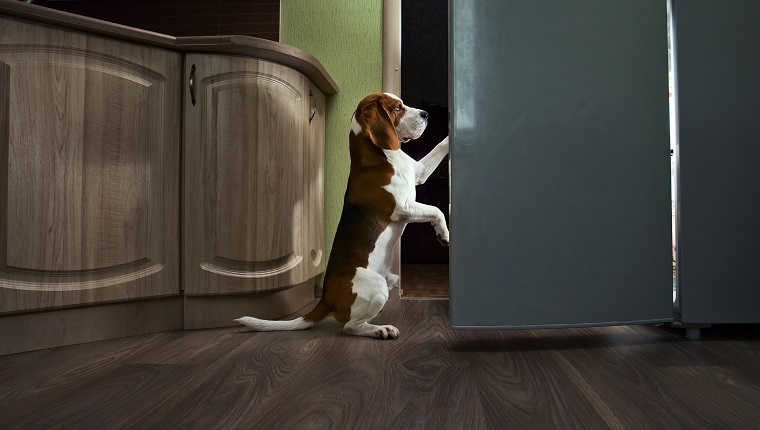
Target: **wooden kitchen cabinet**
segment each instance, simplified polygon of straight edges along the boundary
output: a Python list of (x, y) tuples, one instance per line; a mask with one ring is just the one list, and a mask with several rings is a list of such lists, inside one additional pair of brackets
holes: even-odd
[[(185, 247), (184, 282), (186, 327), (200, 327), (232, 324), (232, 319), (259, 310), (258, 315), (275, 317), (293, 312), (314, 298), (313, 278), (323, 271), (322, 180), (324, 125), (324, 96), (304, 75), (291, 68), (259, 59), (225, 55), (187, 54), (185, 60), (186, 85), (184, 104), (184, 241)], [(300, 300), (288, 300), (296, 309), (284, 309), (276, 291), (303, 284)], [(226, 299), (230, 306), (218, 305)], [(209, 312), (207, 306), (214, 306), (214, 312)], [(238, 295), (234, 297), (220, 298), (224, 295)]]
[(0, 0), (0, 354), (162, 331), (232, 325), (232, 319), (247, 314), (273, 319), (291, 314), (314, 300), (315, 277), (326, 269), (323, 254), (323, 166), (325, 95), (337, 92), (337, 86), (317, 59), (298, 49), (267, 40), (241, 36), (172, 37), (14, 1)]
[(0, 314), (166, 295), (179, 295), (179, 179), (181, 54), (164, 49), (125, 42), (0, 16)]

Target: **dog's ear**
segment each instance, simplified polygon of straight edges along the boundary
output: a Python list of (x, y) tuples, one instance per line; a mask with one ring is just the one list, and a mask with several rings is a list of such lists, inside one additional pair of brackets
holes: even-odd
[(384, 105), (382, 98), (378, 99), (364, 105), (361, 109), (359, 116), (359, 122), (362, 127), (362, 131), (369, 137), (375, 145), (382, 149), (391, 150), (397, 150), (400, 148), (397, 134), (390, 114)]

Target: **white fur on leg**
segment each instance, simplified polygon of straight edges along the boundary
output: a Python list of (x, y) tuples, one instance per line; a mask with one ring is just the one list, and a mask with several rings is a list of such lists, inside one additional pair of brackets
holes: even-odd
[(400, 280), (400, 276), (390, 273), (388, 273), (385, 277), (388, 288), (389, 291), (398, 286)]
[(437, 207), (420, 203), (413, 201), (407, 201), (405, 205), (397, 205), (391, 216), (391, 220), (409, 223), (430, 222), (433, 226), (439, 239), (448, 244), (449, 238), (449, 231), (446, 224), (444, 215)]
[(307, 329), (315, 324), (312, 322), (306, 321), (301, 317), (288, 321), (278, 321), (264, 320), (252, 317), (246, 316), (235, 320), (235, 321), (256, 331), (276, 331), (299, 330)]
[(430, 175), (432, 174), (443, 159), (449, 152), (449, 138), (447, 136), (430, 152), (417, 162), (415, 167), (416, 185), (424, 184)]
[(367, 322), (350, 325), (347, 323), (343, 330), (345, 334), (379, 338), (384, 340), (389, 339), (396, 339), (399, 335), (399, 330), (395, 327), (391, 325), (374, 325)]
[(354, 303), (351, 308), (351, 318), (345, 325), (343, 329), (345, 334), (373, 337), (383, 339), (396, 339), (400, 333), (396, 327), (389, 325), (375, 325), (368, 322), (378, 314), (385, 304), (389, 295), (388, 285), (385, 278), (376, 272), (365, 268), (358, 268), (352, 282), (352, 289), (356, 296)]
[(401, 224), (425, 222), (430, 222), (434, 227), (440, 241), (446, 245), (449, 240), (449, 233), (443, 213), (436, 207), (416, 202), (415, 182), (424, 180), (434, 169), (434, 164), (442, 159), (448, 152), (448, 140), (444, 139), (438, 150), (434, 149), (425, 162), (421, 164), (415, 161), (402, 151), (394, 151), (384, 150), (387, 159), (393, 166), (396, 173), (391, 179), (391, 183), (383, 187), (395, 197), (396, 205), (390, 219)]

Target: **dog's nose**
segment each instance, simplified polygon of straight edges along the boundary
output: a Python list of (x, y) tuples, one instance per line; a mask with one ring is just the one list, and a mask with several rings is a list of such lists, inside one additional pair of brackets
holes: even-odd
[(421, 111), (420, 114), (420, 115), (423, 119), (427, 120), (429, 116), (429, 113), (425, 111)]

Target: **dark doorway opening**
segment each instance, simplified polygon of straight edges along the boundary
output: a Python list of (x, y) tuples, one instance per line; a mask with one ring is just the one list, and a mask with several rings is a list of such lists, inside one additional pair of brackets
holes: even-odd
[[(430, 113), (428, 128), (420, 138), (403, 145), (402, 149), (413, 158), (419, 160), (449, 134), (448, 77), (448, 3), (438, 0), (402, 0), (401, 8), (401, 95), (407, 105), (423, 109)], [(401, 264), (403, 296), (411, 298), (448, 298), (448, 270), (449, 250), (438, 243), (434, 229), (429, 223), (407, 225), (401, 241)], [(424, 184), (417, 186), (417, 201), (438, 207), (449, 221), (449, 163), (447, 157)]]
[[(424, 134), (418, 139), (403, 145), (402, 149), (414, 159), (420, 159), (449, 134), (448, 100), (448, 4), (439, 0), (403, 0), (402, 4), (401, 93), (406, 105), (424, 109), (430, 113), (429, 125)], [(437, 242), (433, 227), (426, 223), (421, 224), (411, 224), (406, 227), (401, 244), (401, 263), (448, 263), (448, 248), (443, 247)], [(426, 183), (417, 187), (417, 201), (436, 206), (444, 212), (448, 222), (449, 202), (448, 157), (439, 166)]]

